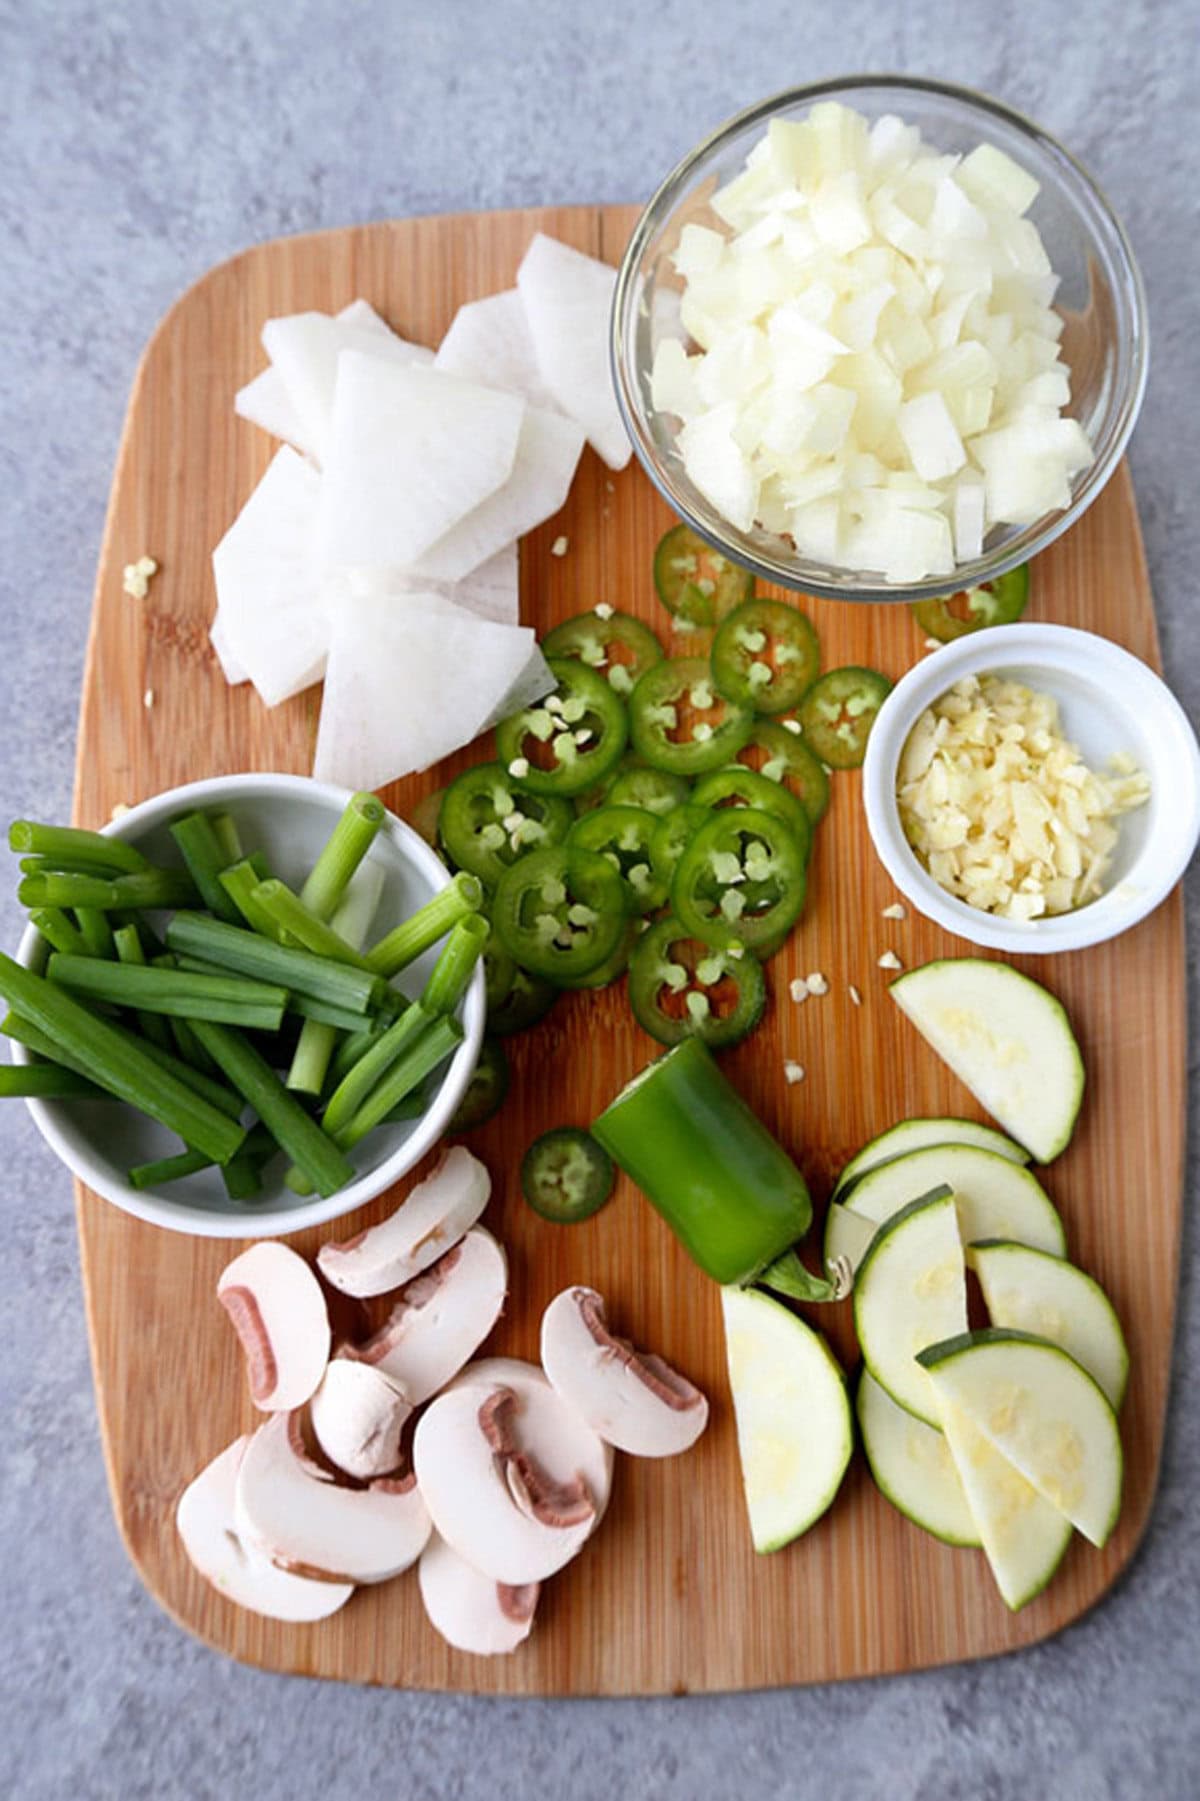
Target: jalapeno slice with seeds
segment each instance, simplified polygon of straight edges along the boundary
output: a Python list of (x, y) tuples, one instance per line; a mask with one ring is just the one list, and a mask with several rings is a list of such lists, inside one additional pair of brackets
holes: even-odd
[(509, 989), (494, 1001), (489, 997), (486, 1029), (491, 1036), (510, 1036), (534, 1026), (549, 1012), (558, 997), (558, 989), (553, 983), (515, 964)]
[(707, 658), (678, 658), (658, 663), (641, 677), (630, 701), (630, 733), (634, 750), (650, 767), (685, 777), (708, 772), (733, 760), (753, 729), (754, 713), (717, 693)]
[(652, 866), (658, 879), (669, 887), (683, 850), (708, 817), (709, 809), (688, 802), (661, 819), (650, 842)]
[(633, 766), (620, 771), (610, 786), (605, 797), (612, 805), (625, 804), (643, 808), (659, 817), (663, 817), (688, 800), (690, 793), (690, 784), (685, 777), (646, 767)]
[(1022, 616), (1028, 603), (1030, 583), (1029, 564), (1024, 564), (993, 580), (948, 596), (912, 603), (911, 609), (917, 623), (926, 634), (941, 642), (949, 642), (987, 627), (1014, 622)]
[(659, 600), (682, 625), (702, 629), (716, 624), (752, 595), (754, 576), (706, 543), (690, 527), (681, 523), (667, 532), (657, 546), (654, 559), (654, 581)]
[(671, 909), (680, 923), (692, 936), (715, 946), (743, 945), (752, 950), (773, 945), (781, 932), (786, 932), (802, 911), (806, 890), (805, 868), (789, 826), (775, 815), (756, 808), (728, 808), (712, 813), (683, 851), (671, 885)]
[(574, 817), (567, 802), (552, 795), (537, 795), (521, 791), (501, 763), (485, 763), (468, 769), (458, 776), (444, 793), (438, 819), (438, 834), (453, 862), (494, 888), (506, 868), (533, 849), (545, 848), (564, 841)]
[(484, 1123), (498, 1112), (506, 1097), (509, 1085), (509, 1066), (502, 1046), (495, 1038), (484, 1038), (476, 1064), (462, 1098), (448, 1128), (450, 1132), (466, 1131)]
[(619, 873), (625, 885), (627, 908), (632, 913), (643, 914), (656, 910), (665, 903), (667, 886), (654, 874), (651, 856), (651, 845), (657, 822), (655, 815), (642, 808), (607, 803), (576, 820), (566, 842), (605, 857)]
[(568, 991), (598, 989), (606, 987), (619, 980), (627, 971), (633, 949), (646, 922), (637, 917), (632, 917), (627, 922), (624, 936), (613, 953), (600, 965), (581, 976), (574, 978), (559, 977), (557, 985), (562, 989)]
[(628, 697), (641, 673), (665, 656), (663, 647), (653, 630), (632, 616), (619, 611), (611, 611), (606, 619), (593, 611), (577, 615), (552, 629), (541, 643), (542, 652), (548, 659), (576, 660), (603, 677), (618, 694)]
[(719, 691), (728, 698), (761, 714), (777, 714), (794, 707), (820, 673), (820, 650), (816, 632), (808, 618), (795, 607), (778, 600), (759, 598), (746, 601), (725, 619), (717, 631), (712, 650), (712, 672)]
[(819, 679), (805, 697), (798, 711), (804, 739), (811, 751), (830, 767), (836, 769), (854, 768), (862, 764), (871, 727), (892, 685), (889, 679), (874, 670), (853, 666), (831, 670)]
[(554, 692), (496, 726), (497, 755), (511, 781), (524, 792), (569, 798), (582, 793), (610, 774), (624, 753), (629, 723), (623, 702), (604, 679), (575, 659), (547, 659), (557, 685)]
[(800, 800), (813, 827), (819, 823), (828, 807), (830, 796), (829, 777), (823, 765), (805, 744), (798, 723), (795, 731), (778, 721), (761, 719), (756, 722), (749, 739), (739, 754), (738, 761), (775, 783), (783, 786)]
[(734, 958), (725, 950), (694, 939), (673, 916), (656, 922), (636, 943), (630, 962), (629, 996), (632, 1009), (641, 1027), (661, 1044), (672, 1045), (692, 1035), (713, 1049), (727, 1048), (743, 1040), (760, 1022), (766, 1005), (766, 981), (759, 961), (750, 953)]
[(571, 1224), (587, 1219), (609, 1200), (615, 1183), (615, 1167), (606, 1150), (586, 1131), (576, 1128), (556, 1128), (537, 1138), (527, 1150), (521, 1164), (521, 1188), (527, 1203), (539, 1216), (553, 1223)]
[(773, 813), (788, 825), (796, 841), (802, 862), (807, 865), (811, 852), (812, 828), (803, 804), (787, 787), (738, 763), (701, 779), (696, 785), (693, 797), (694, 805), (711, 811), (731, 807), (750, 807)]
[(497, 888), (493, 905), (493, 920), (507, 950), (524, 969), (553, 981), (572, 980), (598, 967), (617, 950), (626, 929), (627, 913), (624, 883), (619, 873), (605, 858), (585, 849), (564, 845), (530, 854), (506, 870)]

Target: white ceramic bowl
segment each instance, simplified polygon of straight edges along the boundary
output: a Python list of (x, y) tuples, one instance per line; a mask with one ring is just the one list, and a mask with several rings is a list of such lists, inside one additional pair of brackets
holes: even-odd
[[(1098, 944), (1126, 930), (1151, 913), (1180, 879), (1200, 839), (1200, 749), (1188, 718), (1165, 684), (1144, 663), (1105, 638), (1080, 630), (1051, 625), (1017, 623), (977, 632), (935, 651), (902, 678), (883, 705), (869, 739), (864, 768), (864, 802), (873, 845), (897, 887), (922, 914), (974, 945), (1016, 953), (1046, 954)], [(1099, 898), (1071, 913), (1024, 922), (1006, 920), (972, 907), (946, 892), (924, 869), (903, 835), (896, 798), (896, 774), (902, 749), (919, 715), (958, 680), (987, 672), (1011, 677), (1058, 700), (1063, 729), (1092, 767), (1102, 771), (1113, 754), (1127, 750), (1150, 779), (1149, 803), (1123, 816), (1106, 890)]]
[[(354, 1153), (358, 1177), (332, 1197), (299, 1198), (282, 1184), (284, 1159), (276, 1159), (260, 1196), (248, 1204), (229, 1201), (217, 1170), (204, 1171), (154, 1191), (138, 1191), (126, 1180), (128, 1167), (179, 1151), (181, 1142), (164, 1128), (126, 1106), (108, 1102), (28, 1100), (27, 1104), (40, 1133), (63, 1162), (87, 1186), (135, 1217), (178, 1231), (209, 1237), (256, 1238), (283, 1234), (339, 1218), (371, 1200), (401, 1178), (442, 1137), (467, 1085), (481, 1045), (485, 1014), (484, 977), (478, 967), (461, 1008), (465, 1038), (448, 1065), (423, 1117), (380, 1127)], [(275, 873), (297, 887), (303, 880), (349, 798), (348, 791), (302, 777), (278, 774), (248, 774), (201, 781), (172, 789), (140, 804), (104, 830), (167, 864), (179, 862), (167, 826), (181, 814), (201, 807), (230, 812), (248, 851), (262, 849)], [(368, 856), (385, 872), (377, 920), (379, 936), (430, 898), (450, 879), (443, 864), (415, 832), (389, 813)], [(20, 961), (36, 969), (45, 961), (45, 943), (31, 926), (17, 950)], [(436, 958), (436, 946), (401, 976), (399, 985), (416, 994)], [(30, 1061), (29, 1052), (12, 1042), (13, 1061)]]

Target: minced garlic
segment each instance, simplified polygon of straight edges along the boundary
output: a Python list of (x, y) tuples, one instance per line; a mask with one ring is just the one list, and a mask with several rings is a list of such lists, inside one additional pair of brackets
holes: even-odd
[(1056, 700), (1013, 681), (985, 674), (958, 682), (919, 718), (901, 754), (897, 790), (901, 822), (911, 845), (936, 881), (950, 893), (981, 910), (1019, 921), (1068, 912), (1096, 898), (1102, 891), (1118, 836), (1115, 819), (1149, 799), (1149, 780), (1126, 752), (1112, 758), (1107, 776), (1092, 770), (1062, 733)]

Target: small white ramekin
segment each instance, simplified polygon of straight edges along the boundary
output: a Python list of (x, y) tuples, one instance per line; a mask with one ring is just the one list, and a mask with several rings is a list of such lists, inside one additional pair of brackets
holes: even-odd
[[(898, 683), (882, 706), (870, 737), (864, 767), (864, 805), (875, 850), (901, 893), (926, 917), (976, 946), (1023, 954), (1047, 954), (1095, 945), (1126, 931), (1154, 910), (1182, 877), (1200, 839), (1200, 748), (1186, 714), (1165, 684), (1144, 663), (1102, 636), (1062, 626), (1019, 623), (987, 629), (955, 641), (928, 656)], [(1104, 894), (1076, 911), (1026, 922), (1007, 920), (969, 906), (943, 889), (918, 861), (902, 830), (896, 796), (897, 769), (904, 745), (919, 715), (960, 679), (985, 673), (1002, 674), (1056, 698), (1065, 734), (1078, 745), (1090, 766), (1102, 772), (1113, 754), (1127, 751), (1150, 779), (1150, 801), (1119, 819), (1119, 840)]]

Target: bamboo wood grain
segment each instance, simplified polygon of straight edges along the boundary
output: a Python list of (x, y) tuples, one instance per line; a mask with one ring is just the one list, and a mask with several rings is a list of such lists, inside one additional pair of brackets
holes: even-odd
[[(943, 1548), (885, 1504), (857, 1457), (834, 1509), (798, 1545), (762, 1560), (749, 1549), (724, 1369), (717, 1295), (627, 1183), (599, 1217), (573, 1230), (543, 1225), (521, 1204), (515, 1177), (520, 1149), (549, 1124), (589, 1120), (654, 1049), (632, 1023), (621, 988), (565, 999), (545, 1026), (512, 1042), (513, 1094), (499, 1119), (474, 1136), (496, 1179), (488, 1220), (510, 1250), (512, 1297), (489, 1348), (534, 1357), (541, 1308), (564, 1283), (584, 1278), (606, 1292), (618, 1327), (649, 1342), (706, 1387), (714, 1402), (712, 1427), (693, 1454), (660, 1464), (620, 1459), (612, 1507), (594, 1544), (546, 1588), (534, 1637), (516, 1657), (478, 1661), (450, 1651), (425, 1624), (413, 1578), (360, 1591), (344, 1611), (320, 1627), (290, 1628), (237, 1611), (192, 1573), (172, 1531), (173, 1507), (185, 1482), (234, 1435), (254, 1425), (235, 1339), (213, 1297), (217, 1274), (235, 1247), (153, 1230), (79, 1190), (78, 1220), (99, 1412), (117, 1521), (148, 1589), (178, 1621), (232, 1656), (274, 1669), (409, 1687), (538, 1694), (682, 1692), (798, 1683), (908, 1669), (1016, 1649), (1058, 1630), (1103, 1595), (1138, 1546), (1154, 1493), (1167, 1396), (1180, 1230), (1185, 1071), (1183, 916), (1178, 892), (1149, 920), (1109, 947), (1024, 965), (1060, 993), (1083, 1040), (1090, 1084), (1080, 1131), (1046, 1182), (1066, 1221), (1072, 1254), (1109, 1289), (1129, 1335), (1133, 1375), (1121, 1422), (1127, 1453), (1126, 1503), (1118, 1531), (1102, 1553), (1077, 1540), (1047, 1594), (1015, 1618), (1002, 1606), (979, 1553)], [(274, 446), (232, 412), (233, 392), (263, 364), (257, 333), (266, 317), (302, 308), (334, 309), (363, 294), (406, 336), (435, 343), (460, 303), (509, 284), (529, 236), (539, 227), (616, 262), (634, 209), (573, 209), (407, 220), (264, 244), (214, 270), (180, 300), (149, 343), (131, 398), (101, 557), (80, 722), (75, 818), (85, 825), (185, 779), (246, 769), (308, 770), (316, 715), (315, 693), (268, 713), (248, 689), (225, 686), (209, 646), (211, 550), (264, 469)], [(893, 947), (907, 966), (969, 948), (918, 919), (883, 921), (892, 892), (867, 843), (855, 775), (837, 776), (802, 926), (772, 966), (769, 1024), (729, 1059), (730, 1074), (800, 1161), (821, 1204), (839, 1165), (867, 1138), (905, 1115), (979, 1112), (888, 1000), (878, 954)], [(650, 584), (651, 551), (670, 516), (636, 467), (614, 477), (587, 453), (564, 513), (527, 539), (522, 552), (523, 617), (540, 629), (604, 599), (665, 627)], [(1157, 666), (1155, 622), (1131, 486), (1123, 469), (1083, 521), (1038, 561), (1030, 616), (1099, 630)], [(907, 609), (812, 605), (827, 663), (871, 663), (898, 677), (924, 650)], [(400, 812), (474, 758), (467, 753), (384, 794)], [(144, 603), (122, 594), (122, 566), (149, 551), (162, 567)], [(787, 979), (815, 969), (829, 976), (830, 995), (794, 1006)], [(849, 1368), (857, 1361), (846, 1308), (820, 1314)], [(322, 1236), (356, 1230), (395, 1204), (395, 1194)], [(807, 1067), (802, 1086), (783, 1084), (785, 1056)], [(311, 1253), (317, 1232), (293, 1240)]]

